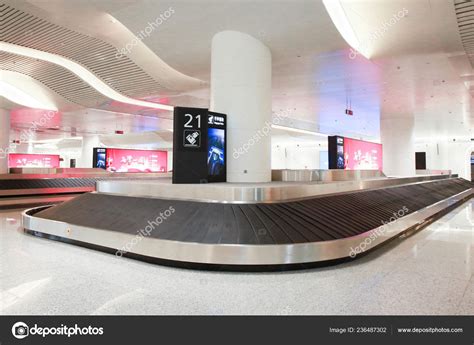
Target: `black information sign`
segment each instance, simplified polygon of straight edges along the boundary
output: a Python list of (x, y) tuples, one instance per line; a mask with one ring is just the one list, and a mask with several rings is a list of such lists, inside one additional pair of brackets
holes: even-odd
[(345, 169), (344, 158), (344, 137), (336, 136), (328, 136), (328, 150), (329, 158), (328, 156), (329, 169)]
[(208, 109), (198, 108), (174, 107), (174, 126), (173, 149), (173, 170), (172, 179), (173, 183), (203, 183), (207, 182), (207, 153)]
[(226, 115), (217, 113), (209, 112), (207, 109), (197, 108), (175, 107), (174, 112), (173, 166), (173, 183), (191, 183), (226, 182)]

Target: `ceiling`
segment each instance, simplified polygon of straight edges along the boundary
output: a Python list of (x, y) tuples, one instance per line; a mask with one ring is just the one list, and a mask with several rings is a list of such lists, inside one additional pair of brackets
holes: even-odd
[[(381, 117), (415, 116), (417, 138), (440, 137), (471, 138), (474, 116), (471, 110), (474, 77), (470, 42), (462, 28), (474, 7), (469, 3), (457, 0), (340, 0), (347, 18), (369, 58), (353, 52), (332, 21), (321, 0), (159, 0), (71, 0), (7, 0), (0, 10), (0, 16), (8, 16), (6, 42), (56, 54), (80, 64), (115, 91), (129, 97), (162, 104), (207, 107), (209, 103), (210, 48), (213, 35), (222, 30), (238, 30), (252, 35), (268, 46), (272, 53), (273, 75), (273, 112), (279, 112), (289, 109), (289, 126), (329, 134), (339, 134), (358, 138), (379, 140)], [(170, 128), (171, 112), (123, 103), (105, 96), (66, 69), (54, 64), (3, 52), (0, 56), (0, 69), (36, 80), (63, 113), (56, 132), (44, 132), (52, 137), (59, 131), (66, 136), (74, 129), (87, 133), (112, 133), (117, 128), (129, 132)], [(172, 8), (172, 13), (147, 35), (141, 35), (147, 26)], [(141, 37), (129, 52), (117, 59), (118, 53), (137, 37)], [(391, 17), (404, 10), (406, 15), (390, 25)], [(11, 109), (19, 106), (3, 100), (2, 106)], [(345, 115), (346, 106), (353, 108), (354, 116)], [(303, 134), (292, 133), (290, 137), (298, 136), (308, 140)], [(283, 137), (289, 134), (274, 133)]]

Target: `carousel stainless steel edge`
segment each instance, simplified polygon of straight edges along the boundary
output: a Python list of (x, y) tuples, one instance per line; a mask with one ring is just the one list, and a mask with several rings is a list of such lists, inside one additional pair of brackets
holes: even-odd
[(181, 200), (207, 202), (230, 203), (267, 203), (302, 199), (317, 196), (369, 189), (373, 189), (396, 186), (404, 184), (420, 183), (450, 178), (447, 176), (435, 175), (437, 176), (425, 176), (401, 178), (382, 178), (366, 180), (342, 181), (326, 183), (320, 182), (280, 182), (253, 184), (212, 183), (208, 184), (176, 184), (166, 183), (154, 180), (130, 181), (98, 181), (96, 189), (98, 193), (138, 197), (161, 198), (172, 200)]

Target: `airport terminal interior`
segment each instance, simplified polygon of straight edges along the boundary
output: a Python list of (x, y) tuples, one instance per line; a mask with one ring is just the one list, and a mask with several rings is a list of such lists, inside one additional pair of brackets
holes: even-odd
[(0, 315), (474, 315), (474, 2), (461, 0), (0, 0)]

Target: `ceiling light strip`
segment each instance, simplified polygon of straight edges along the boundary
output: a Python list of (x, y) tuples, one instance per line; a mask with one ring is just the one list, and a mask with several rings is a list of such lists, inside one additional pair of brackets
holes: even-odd
[(300, 129), (278, 125), (273, 124), (272, 127), (272, 128), (277, 129), (294, 132), (305, 134), (313, 135), (315, 136), (328, 137), (328, 135), (320, 133), (307, 130)]

